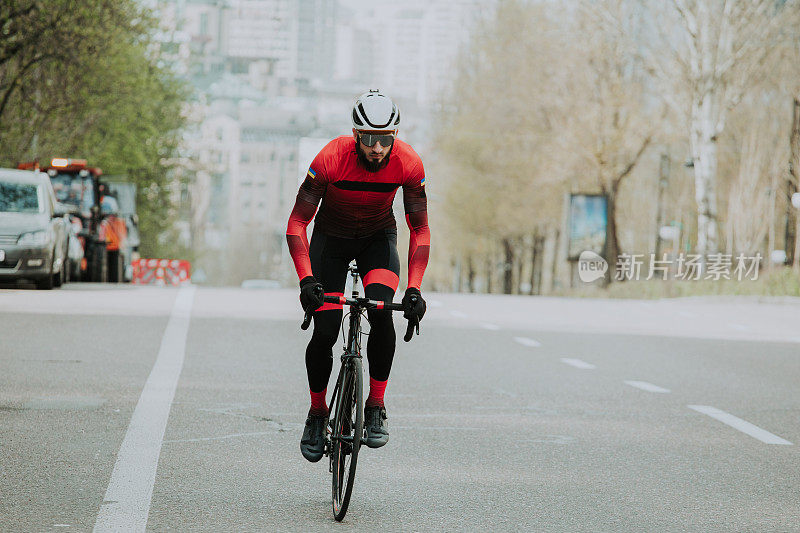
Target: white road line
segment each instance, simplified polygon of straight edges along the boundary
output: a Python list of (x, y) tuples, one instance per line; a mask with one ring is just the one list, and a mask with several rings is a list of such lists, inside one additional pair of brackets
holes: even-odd
[(541, 343), (533, 339), (532, 339), (525, 337), (514, 337), (514, 340), (519, 343), (525, 346), (532, 347), (540, 347)]
[(564, 363), (577, 368), (584, 369), (595, 369), (596, 365), (589, 363), (579, 359), (571, 358), (561, 358), (560, 360)]
[(451, 310), (450, 312), (451, 316), (459, 318), (467, 318), (468, 316), (467, 314), (461, 311), (455, 310)]
[(688, 405), (689, 408), (709, 416), (759, 440), (767, 444), (792, 445), (792, 443), (733, 415), (711, 406), (695, 405)]
[(670, 390), (653, 384), (648, 382), (640, 381), (626, 380), (623, 382), (636, 388), (650, 392), (659, 393), (670, 393)]
[(150, 507), (158, 462), (168, 417), (185, 356), (185, 349), (195, 288), (190, 286), (179, 290), (163, 337), (158, 356), (145, 385), (132, 417), (119, 451), (109, 484), (94, 527), (94, 532), (119, 531), (145, 531)]
[(481, 323), (482, 324), (480, 326), (484, 329), (492, 331), (496, 331), (500, 329), (501, 328), (497, 325), (489, 323)]

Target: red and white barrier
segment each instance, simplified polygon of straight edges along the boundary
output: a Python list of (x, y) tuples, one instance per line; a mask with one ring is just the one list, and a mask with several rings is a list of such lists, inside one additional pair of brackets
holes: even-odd
[(145, 258), (132, 261), (133, 271), (132, 283), (146, 285), (169, 286), (177, 286), (191, 282), (191, 266), (189, 261), (173, 259), (143, 259)]

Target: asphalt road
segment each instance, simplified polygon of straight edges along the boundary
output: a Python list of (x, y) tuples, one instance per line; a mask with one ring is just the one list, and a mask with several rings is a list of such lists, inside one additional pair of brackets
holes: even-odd
[(299, 454), (299, 441), (308, 401), (303, 355), (309, 333), (300, 331), (301, 314), (294, 290), (166, 289), (74, 284), (58, 291), (0, 290), (0, 531), (58, 531), (125, 530), (145, 524), (148, 531), (800, 531), (800, 304), (797, 300), (693, 299), (651, 302), (428, 294), (429, 308), (420, 336), (399, 345), (386, 397), (391, 436), (389, 444), (378, 450), (362, 448), (352, 502), (343, 525), (332, 521), (329, 477), (325, 461), (310, 465)]

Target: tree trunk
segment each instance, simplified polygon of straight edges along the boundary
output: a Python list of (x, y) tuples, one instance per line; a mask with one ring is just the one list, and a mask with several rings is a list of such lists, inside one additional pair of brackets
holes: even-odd
[(794, 193), (798, 192), (798, 188), (800, 169), (800, 100), (797, 96), (793, 100), (793, 107), (792, 128), (790, 136), (790, 151), (789, 172), (790, 176), (786, 181), (786, 212), (785, 243), (786, 263), (791, 266), (795, 261), (795, 245), (797, 237), (795, 229), (797, 225), (797, 209), (791, 204), (791, 198)]
[(558, 229), (555, 229), (553, 233), (553, 242), (554, 246), (552, 264), (548, 266), (551, 270), (551, 285), (550, 289), (551, 291), (560, 286), (560, 282), (558, 278), (558, 270), (559, 260), (564, 256), (558, 252), (561, 249), (562, 235)]
[(475, 277), (476, 273), (474, 268), (473, 263), (472, 255), (467, 255), (467, 282), (468, 290), (471, 294), (475, 292)]
[(536, 257), (533, 261), (533, 266), (536, 270), (535, 280), (532, 284), (534, 287), (534, 294), (542, 294), (542, 275), (544, 271), (544, 257), (545, 235), (537, 235), (535, 243), (533, 247)]
[(767, 248), (765, 256), (767, 259), (765, 263), (766, 268), (772, 268), (771, 254), (775, 247), (775, 240), (776, 236), (775, 225), (776, 201), (777, 196), (776, 191), (778, 178), (777, 173), (773, 173), (770, 187), (769, 206), (769, 222), (767, 238)]
[(616, 219), (616, 200), (618, 188), (618, 181), (616, 185), (614, 183), (610, 189), (603, 188), (603, 192), (606, 196), (607, 200), (607, 218), (606, 239), (605, 254), (609, 267), (609, 275), (605, 282), (610, 283), (614, 281), (614, 273), (616, 268), (618, 255), (620, 253), (618, 241)]
[(534, 232), (531, 245), (531, 270), (529, 295), (536, 294), (536, 283), (535, 283), (537, 272), (537, 252), (536, 248), (537, 240), (537, 234), (538, 233)]
[(658, 189), (658, 193), (655, 236), (655, 250), (656, 257), (660, 257), (662, 248), (662, 240), (660, 236), (661, 227), (665, 225), (666, 211), (665, 204), (667, 187), (669, 183), (670, 163), (670, 159), (668, 154), (661, 154), (660, 163)]
[(504, 286), (503, 290), (504, 294), (513, 294), (513, 262), (514, 260), (513, 247), (509, 238), (505, 238), (502, 240), (504, 252), (504, 260), (503, 264), (504, 276)]
[(514, 289), (514, 294), (521, 294), (521, 289), (524, 260), (525, 245), (524, 238), (520, 238), (518, 242), (518, 246), (515, 248), (519, 251), (519, 255), (516, 259), (515, 264), (516, 269)]
[(714, 96), (711, 91), (694, 97), (700, 101), (693, 102), (692, 115), (691, 139), (695, 180), (695, 195), (697, 210), (697, 240), (696, 251), (704, 257), (710, 253), (718, 252), (717, 205), (716, 192), (717, 148), (716, 127), (712, 103)]
[(492, 276), (493, 272), (492, 263), (492, 251), (488, 251), (486, 258), (486, 276), (487, 280), (486, 287), (486, 292), (491, 295), (492, 292)]

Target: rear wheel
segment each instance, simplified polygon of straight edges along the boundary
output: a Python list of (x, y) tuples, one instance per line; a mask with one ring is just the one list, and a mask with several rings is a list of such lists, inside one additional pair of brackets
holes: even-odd
[(123, 258), (119, 250), (107, 251), (108, 265), (108, 281), (114, 283), (119, 283), (123, 281), (124, 274), (123, 271)]
[(336, 406), (331, 443), (332, 483), (332, 500), (334, 516), (337, 521), (343, 520), (348, 507), (354, 482), (357, 460), (363, 434), (363, 408), (362, 363), (360, 358), (351, 358), (347, 364), (352, 365), (346, 370)]
[(93, 243), (93, 249), (90, 268), (91, 276), (91, 281), (105, 283), (108, 279), (108, 259), (106, 247), (104, 242)]

